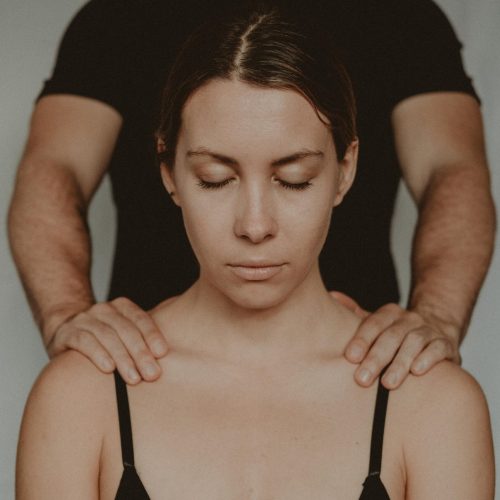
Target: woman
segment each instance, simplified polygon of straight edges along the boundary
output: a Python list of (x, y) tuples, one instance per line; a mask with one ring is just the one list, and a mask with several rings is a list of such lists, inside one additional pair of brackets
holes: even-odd
[(182, 209), (186, 230), (200, 265), (200, 279), (181, 296), (158, 305), (152, 313), (172, 351), (161, 361), (163, 374), (159, 381), (127, 388), (117, 373), (114, 378), (103, 374), (75, 351), (58, 356), (41, 374), (29, 398), (21, 431), (18, 459), (17, 490), (19, 499), (162, 498), (180, 500), (288, 499), (491, 499), (493, 495), (493, 460), (488, 412), (481, 390), (470, 376), (451, 363), (442, 363), (423, 378), (410, 377), (387, 401), (388, 392), (380, 386), (367, 390), (356, 385), (352, 377), (355, 367), (346, 362), (342, 354), (360, 319), (330, 297), (321, 280), (317, 261), (333, 211), (349, 190), (355, 174), (358, 145), (356, 137), (352, 91), (345, 72), (324, 41), (274, 11), (261, 11), (236, 20), (209, 24), (189, 40), (174, 67), (165, 90), (158, 143), (163, 181), (174, 202)]

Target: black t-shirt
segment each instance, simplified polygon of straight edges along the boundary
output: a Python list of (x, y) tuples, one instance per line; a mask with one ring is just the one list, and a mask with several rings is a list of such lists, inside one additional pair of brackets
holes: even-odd
[[(147, 309), (166, 297), (183, 292), (198, 277), (198, 266), (185, 234), (180, 211), (170, 200), (161, 183), (155, 153), (154, 131), (157, 126), (160, 94), (177, 50), (190, 32), (209, 16), (225, 10), (234, 0), (91, 0), (75, 17), (64, 35), (52, 77), (47, 81), (40, 95), (64, 93), (90, 97), (109, 104), (123, 115), (124, 122), (109, 169), (118, 216), (117, 243), (109, 298), (125, 295)], [(400, 173), (394, 146), (390, 120), (392, 110), (399, 101), (416, 94), (437, 91), (459, 91), (475, 95), (471, 82), (464, 71), (460, 55), (461, 46), (445, 16), (431, 0), (297, 0), (287, 3), (330, 31), (351, 75), (358, 106), (358, 129), (360, 140), (360, 155), (356, 182), (342, 204), (335, 212), (328, 237), (319, 260), (325, 287), (346, 292), (369, 310), (400, 298), (390, 248), (390, 224)]]

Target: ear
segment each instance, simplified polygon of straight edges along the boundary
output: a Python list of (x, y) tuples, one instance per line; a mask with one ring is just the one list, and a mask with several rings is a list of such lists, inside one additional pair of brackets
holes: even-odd
[(337, 192), (334, 201), (334, 206), (338, 206), (342, 201), (345, 195), (351, 187), (355, 177), (357, 167), (357, 163), (359, 146), (359, 141), (357, 138), (351, 142), (347, 149), (343, 159), (339, 163), (339, 174)]
[[(165, 188), (171, 197), (174, 203), (178, 206), (180, 206), (175, 183), (172, 166), (168, 166), (165, 162), (161, 161), (160, 164), (160, 171), (163, 184)], [(157, 139), (157, 152), (161, 153), (165, 151), (165, 145), (163, 139)]]

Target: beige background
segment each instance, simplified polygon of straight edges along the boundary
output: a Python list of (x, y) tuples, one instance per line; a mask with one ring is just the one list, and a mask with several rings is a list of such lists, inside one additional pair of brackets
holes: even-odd
[[(61, 35), (69, 19), (84, 2), (80, 0), (0, 0), (0, 64), (1, 70), (0, 113), (0, 215), (5, 219), (16, 166), (20, 156), (34, 99), (40, 89), (42, 80), (50, 74), (56, 48)], [(32, 382), (47, 359), (32, 320), (8, 250), (5, 227), (0, 235), (0, 498), (7, 500), (14, 498), (14, 468), (16, 440), (24, 403)], [(500, 79), (500, 66), (496, 57), (500, 49), (500, 35), (497, 26), (500, 15), (500, 2), (496, 0), (437, 0), (452, 21), (459, 36), (465, 45), (464, 57), (467, 69), (474, 76), (476, 87), (482, 98), (490, 162), (496, 199), (500, 198), (500, 171), (499, 167), (500, 143), (497, 132), (500, 128), (500, 94), (498, 90)], [(497, 252), (489, 275), (480, 297), (469, 333), (462, 350), (464, 365), (481, 383), (489, 401), (496, 440), (497, 456), (500, 454), (500, 388), (497, 364), (500, 354), (500, 258)], [(103, 298), (107, 287), (114, 231), (114, 217), (107, 180), (95, 198), (90, 215), (95, 255), (93, 271), (94, 284), (99, 298)], [(409, 244), (416, 213), (406, 192), (403, 188), (398, 199), (393, 235), (393, 245), (403, 292), (407, 290), (409, 273), (408, 264)]]

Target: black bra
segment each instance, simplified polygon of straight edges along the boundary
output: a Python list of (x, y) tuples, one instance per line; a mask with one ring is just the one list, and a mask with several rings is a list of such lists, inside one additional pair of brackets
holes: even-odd
[[(114, 374), (119, 419), (123, 469), (122, 475), (116, 495), (115, 500), (151, 500), (135, 468), (134, 461), (133, 443), (128, 395), (126, 385), (116, 370)], [(391, 500), (380, 478), (384, 430), (389, 391), (382, 385), (379, 379), (374, 415), (371, 440), (369, 471), (363, 485), (363, 489), (359, 500)]]

